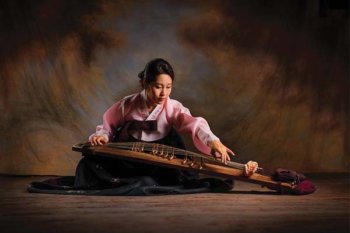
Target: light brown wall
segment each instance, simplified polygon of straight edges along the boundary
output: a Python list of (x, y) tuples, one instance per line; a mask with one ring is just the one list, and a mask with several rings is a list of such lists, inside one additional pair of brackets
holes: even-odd
[[(84, 141), (100, 122), (102, 114), (115, 99), (140, 90), (136, 76), (148, 60), (159, 56), (169, 60), (175, 68), (176, 78), (173, 96), (191, 109), (192, 114), (206, 118), (215, 134), (238, 155), (237, 161), (257, 160), (264, 167), (286, 167), (305, 172), (343, 172), (349, 170), (349, 35), (348, 31), (349, 21), (343, 9), (330, 11), (328, 17), (319, 17), (318, 1), (263, 1), (141, 1), (81, 1), (54, 1), (40, 2), (7, 0), (1, 6), (1, 35), (0, 83), (1, 109), (0, 174), (73, 174), (80, 155), (71, 151), (71, 145), (77, 142)], [(193, 148), (187, 139), (188, 148)]]

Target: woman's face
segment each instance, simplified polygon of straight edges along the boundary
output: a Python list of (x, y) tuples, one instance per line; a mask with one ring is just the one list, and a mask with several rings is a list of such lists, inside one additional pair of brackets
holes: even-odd
[(149, 103), (148, 104), (152, 106), (158, 104), (164, 104), (165, 100), (169, 97), (172, 89), (172, 80), (170, 76), (166, 74), (161, 74), (156, 77), (156, 79), (146, 88), (147, 94), (147, 99)]

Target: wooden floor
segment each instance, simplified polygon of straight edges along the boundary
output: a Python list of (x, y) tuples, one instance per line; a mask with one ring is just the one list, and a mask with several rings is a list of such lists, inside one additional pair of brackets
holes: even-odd
[(349, 175), (324, 174), (311, 177), (317, 186), (319, 191), (311, 195), (301, 196), (276, 195), (256, 185), (238, 182), (232, 192), (227, 194), (200, 194), (142, 197), (100, 196), (81, 196), (38, 194), (26, 193), (26, 186), (33, 180), (41, 180), (47, 177), (18, 177), (0, 176), (0, 232), (4, 233), (13, 232), (39, 233), (70, 232), (78, 233), (101, 232), (151, 232), (178, 233), (197, 232), (201, 233), (216, 232), (243, 232), (316, 233), (349, 233), (350, 201)]

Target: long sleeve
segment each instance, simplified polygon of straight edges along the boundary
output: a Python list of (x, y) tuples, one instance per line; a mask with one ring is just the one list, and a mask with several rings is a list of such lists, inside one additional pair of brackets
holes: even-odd
[(188, 109), (184, 107), (181, 103), (173, 100), (174, 105), (172, 117), (174, 126), (180, 133), (190, 133), (192, 137), (193, 142), (197, 149), (204, 153), (209, 155), (212, 149), (208, 146), (208, 142), (215, 140), (219, 140), (219, 138), (214, 135), (210, 129), (208, 122), (204, 118), (200, 117), (193, 117)]
[(123, 116), (124, 106), (123, 101), (118, 101), (118, 102), (114, 104), (104, 113), (103, 118), (103, 124), (96, 127), (96, 132), (89, 136), (89, 142), (93, 136), (103, 136), (110, 141), (112, 139), (114, 132), (115, 134), (114, 130), (121, 124), (123, 120)]

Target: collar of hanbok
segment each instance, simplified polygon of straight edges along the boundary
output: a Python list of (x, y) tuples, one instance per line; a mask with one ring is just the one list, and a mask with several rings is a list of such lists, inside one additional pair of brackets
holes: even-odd
[(163, 104), (157, 104), (155, 108), (153, 109), (151, 113), (148, 113), (147, 108), (147, 98), (146, 91), (144, 88), (140, 93), (140, 94), (142, 101), (142, 110), (146, 115), (147, 116), (146, 120), (156, 120), (166, 105), (169, 99), (169, 96), (167, 99)]

